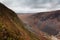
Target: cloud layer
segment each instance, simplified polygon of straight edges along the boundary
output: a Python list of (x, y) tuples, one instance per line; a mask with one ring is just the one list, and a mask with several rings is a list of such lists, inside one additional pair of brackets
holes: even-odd
[(16, 12), (22, 13), (26, 13), (39, 12), (48, 11), (52, 10), (56, 10), (60, 9), (60, 0), (0, 0), (0, 2), (1, 2), (11, 9), (15, 11)]

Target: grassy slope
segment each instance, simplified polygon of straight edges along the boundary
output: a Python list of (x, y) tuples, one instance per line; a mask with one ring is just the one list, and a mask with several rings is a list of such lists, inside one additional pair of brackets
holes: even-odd
[(26, 29), (25, 30), (24, 25), (21, 20), (17, 17), (16, 13), (6, 7), (2, 4), (0, 2), (0, 33), (1, 37), (0, 35), (0, 40), (40, 40), (39, 36), (38, 38), (37, 36)]

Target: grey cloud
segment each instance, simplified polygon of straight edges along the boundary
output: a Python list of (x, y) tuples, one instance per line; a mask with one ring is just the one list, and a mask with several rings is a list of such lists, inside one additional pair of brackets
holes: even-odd
[[(4, 3), (6, 6), (17, 12), (32, 12), (41, 11), (41, 10), (39, 9), (45, 9), (43, 10), (42, 11), (47, 10), (53, 9), (57, 8), (55, 9), (60, 8), (60, 0), (0, 0), (0, 2)], [(31, 11), (31, 10), (32, 10), (33, 11)]]

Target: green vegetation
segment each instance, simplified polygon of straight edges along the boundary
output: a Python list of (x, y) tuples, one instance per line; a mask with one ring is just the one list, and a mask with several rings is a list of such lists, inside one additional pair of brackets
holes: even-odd
[(2, 26), (4, 26), (1, 22), (0, 24), (0, 40), (18, 40), (17, 36), (15, 37), (12, 36), (15, 34), (10, 34), (5, 27)]

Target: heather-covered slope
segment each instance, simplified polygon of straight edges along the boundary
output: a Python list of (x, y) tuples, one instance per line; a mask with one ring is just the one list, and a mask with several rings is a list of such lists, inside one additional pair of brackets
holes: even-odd
[[(23, 27), (25, 27), (21, 20), (17, 17), (16, 13), (9, 9), (4, 5), (0, 3), (0, 40), (41, 40), (39, 39), (43, 40), (41, 38), (29, 31), (25, 28)], [(44, 40), (45, 40), (45, 39), (44, 38)]]

